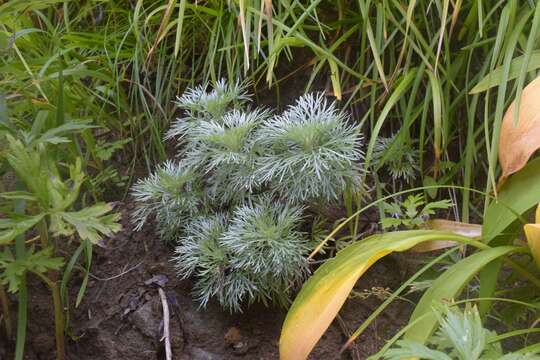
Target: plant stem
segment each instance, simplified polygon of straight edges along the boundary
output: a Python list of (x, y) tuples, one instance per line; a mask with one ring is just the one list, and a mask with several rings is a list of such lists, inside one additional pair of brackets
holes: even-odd
[[(56, 356), (57, 360), (65, 360), (64, 327), (64, 311), (59, 287), (57, 283), (57, 272), (52, 270), (48, 272), (48, 281), (44, 280), (49, 286), (52, 293), (54, 310), (55, 322), (56, 349), (57, 353)], [(43, 248), (47, 248), (49, 245), (48, 230), (47, 222), (44, 218), (39, 225), (40, 240)]]
[(4, 315), (4, 320), (7, 338), (11, 339), (12, 335), (12, 326), (9, 305), (9, 300), (2, 284), (0, 284), (0, 300), (2, 311)]
[[(26, 278), (26, 274), (21, 274), (20, 283), (18, 293), (17, 321), (16, 334), (15, 355), (14, 360), (22, 360), (24, 356), (24, 350), (26, 338), (27, 324), (28, 296), (28, 291)], [(26, 256), (26, 251), (25, 236), (22, 234), (17, 236), (15, 242), (15, 251), (17, 260), (23, 260)], [(23, 200), (15, 200), (14, 205), (14, 212), (18, 214), (25, 214), (26, 202)], [(17, 179), (16, 186), (16, 190), (24, 190), (25, 188), (21, 181)]]
[(52, 290), (54, 308), (55, 316), (55, 332), (56, 340), (57, 360), (64, 360), (65, 358), (64, 328), (64, 311), (60, 294), (60, 290), (56, 281), (52, 285), (51, 292)]

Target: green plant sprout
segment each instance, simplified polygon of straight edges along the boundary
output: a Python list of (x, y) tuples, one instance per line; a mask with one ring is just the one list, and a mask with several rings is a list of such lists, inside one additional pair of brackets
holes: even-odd
[(379, 167), (383, 167), (387, 169), (393, 181), (403, 181), (410, 184), (415, 178), (420, 169), (418, 165), (419, 161), (419, 152), (412, 146), (410, 138), (407, 142), (398, 136), (394, 135), (389, 137), (378, 137), (375, 145), (373, 155), (374, 163)]
[[(64, 258), (56, 256), (55, 241), (51, 241), (50, 236), (60, 239), (76, 237), (85, 251), (91, 251), (91, 245), (120, 230), (119, 214), (111, 212), (113, 207), (109, 204), (101, 203), (75, 210), (85, 176), (82, 171), (80, 159), (68, 166), (67, 177), (64, 170), (57, 167), (51, 146), (67, 141), (66, 136), (79, 127), (66, 124), (54, 130), (47, 132), (38, 137), (23, 136), (21, 140), (8, 133), (2, 136), (8, 143), (3, 156), (21, 184), (21, 190), (0, 193), (0, 203), (3, 209), (15, 208), (17, 203), (24, 204), (25, 214), (21, 214), (14, 211), (5, 211), (4, 216), (0, 221), (0, 245), (3, 249), (0, 253), (0, 284), (7, 286), (9, 292), (16, 293), (21, 291), (21, 287), (25, 287), (25, 277), (27, 273), (34, 274), (46, 284), (52, 293), (55, 319), (56, 349), (57, 359), (65, 359), (64, 331), (65, 323), (64, 309), (66, 305), (61, 290), (59, 271), (64, 268)], [(25, 235), (34, 230), (38, 233), (39, 244), (25, 249)], [(24, 339), (18, 339), (16, 358), (22, 358)], [(82, 286), (76, 304), (80, 302), (86, 286)], [(64, 276), (65, 284), (69, 278), (70, 272), (65, 272)], [(20, 327), (26, 324), (18, 324), (18, 334), (22, 333)], [(13, 244), (17, 250), (14, 254), (11, 249)]]
[(181, 162), (167, 161), (161, 165), (148, 177), (140, 180), (133, 186), (132, 194), (137, 201), (137, 208), (132, 214), (132, 218), (135, 224), (135, 231), (140, 230), (150, 215), (154, 214), (158, 224), (158, 231), (162, 238), (171, 240), (191, 217), (197, 214), (203, 203), (203, 197), (202, 190), (197, 185), (198, 176), (195, 172), (188, 168)]
[(307, 272), (306, 257), (310, 249), (309, 236), (300, 230), (304, 224), (306, 208), (315, 203), (338, 201), (349, 186), (359, 187), (362, 166), (361, 137), (358, 127), (350, 125), (349, 117), (320, 94), (309, 94), (301, 97), (281, 114), (274, 114), (266, 109), (247, 107), (250, 99), (241, 83), (230, 85), (221, 80), (207, 93), (207, 84), (188, 90), (177, 101), (184, 114), (171, 127), (165, 138), (178, 141), (178, 160), (166, 162), (147, 178), (137, 182), (131, 191), (138, 205), (132, 219), (139, 230), (152, 214), (157, 222), (158, 232), (163, 239), (176, 241), (174, 261), (180, 277), (194, 279), (194, 295), (203, 307), (213, 298), (230, 311), (242, 311), (243, 307), (257, 301), (287, 305), (291, 291)]
[(434, 215), (436, 210), (441, 209), (447, 209), (452, 206), (452, 202), (448, 200), (444, 200), (426, 203), (423, 194), (418, 194), (414, 195), (410, 195), (402, 202), (394, 202), (390, 203), (386, 202), (382, 202), (382, 208), (386, 216), (381, 218), (380, 222), (383, 229), (396, 229), (402, 226), (408, 229), (412, 229), (421, 227), (431, 215)]

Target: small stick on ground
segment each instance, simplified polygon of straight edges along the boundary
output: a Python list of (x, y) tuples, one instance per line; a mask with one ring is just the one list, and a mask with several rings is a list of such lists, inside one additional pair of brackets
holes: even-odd
[(172, 360), (172, 355), (170, 337), (169, 324), (170, 316), (169, 312), (169, 308), (167, 300), (165, 293), (161, 287), (158, 287), (158, 292), (162, 303), (163, 313), (163, 321), (164, 325), (162, 341), (165, 340), (165, 348), (166, 360)]

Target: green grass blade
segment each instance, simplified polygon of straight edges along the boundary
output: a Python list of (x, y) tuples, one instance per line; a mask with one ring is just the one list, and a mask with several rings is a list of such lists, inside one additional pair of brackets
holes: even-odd
[(538, 30), (540, 26), (540, 5), (536, 3), (536, 7), (533, 18), (530, 32), (529, 32), (522, 65), (520, 71), (516, 84), (517, 90), (515, 98), (515, 107), (516, 111), (514, 111), (513, 122), (516, 126), (518, 121), (519, 116), (519, 112), (521, 101), (521, 96), (525, 82), (525, 77), (528, 71), (529, 65), (536, 41), (538, 34)]
[(182, 33), (185, 16), (185, 11), (187, 0), (180, 0), (179, 8), (178, 13), (177, 26), (175, 38), (174, 55), (176, 59), (180, 50), (181, 45)]
[[(452, 266), (436, 279), (424, 294), (415, 308), (409, 322), (417, 322), (405, 334), (405, 339), (425, 343), (432, 334), (436, 327), (438, 321), (436, 316), (432, 309), (433, 303), (437, 301), (442, 301), (456, 298), (467, 283), (472, 279), (475, 274), (492, 261), (503, 256), (520, 249), (519, 247), (509, 246), (501, 246), (480, 251), (468, 257)], [(418, 323), (416, 319), (421, 319)]]
[(79, 306), (84, 296), (87, 286), (89, 277), (93, 251), (92, 247), (92, 243), (86, 240), (83, 242), (86, 259), (86, 264), (83, 281), (77, 295), (75, 307)]
[[(501, 66), (492, 71), (479, 81), (475, 87), (470, 92), (470, 94), (475, 94), (483, 92), (491, 88), (501, 85), (502, 81), (504, 81), (502, 75), (503, 67)], [(517, 78), (525, 65), (525, 55), (522, 55), (515, 58), (511, 61), (509, 73), (506, 78), (506, 82)], [(536, 50), (530, 53), (530, 58), (527, 64), (526, 72), (530, 72), (540, 68), (540, 50)]]
[[(23, 360), (24, 356), (24, 350), (26, 341), (27, 325), (28, 297), (28, 292), (26, 274), (22, 274), (21, 277), (18, 294), (17, 323), (16, 339), (15, 356), (15, 360)], [(26, 258), (26, 250), (25, 235), (18, 235), (15, 243), (16, 257), (18, 259), (22, 259)], [(26, 202), (23, 200), (15, 200), (14, 207), (15, 214), (25, 214)], [(18, 190), (24, 190), (24, 185), (18, 180), (16, 186)]]

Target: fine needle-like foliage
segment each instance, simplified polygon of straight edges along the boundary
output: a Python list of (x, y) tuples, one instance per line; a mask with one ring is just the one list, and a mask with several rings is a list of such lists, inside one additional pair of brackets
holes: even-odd
[(272, 198), (266, 197), (251, 204), (247, 204), (237, 207), (233, 213), (233, 218), (228, 230), (223, 236), (221, 243), (233, 253), (232, 265), (237, 268), (250, 269), (253, 273), (265, 276), (281, 277), (285, 280), (298, 276), (304, 264), (305, 260), (302, 254), (308, 250), (302, 233), (296, 230), (302, 218), (302, 208), (273, 202)]
[(212, 91), (207, 92), (208, 84), (204, 84), (191, 88), (186, 89), (182, 96), (178, 97), (176, 104), (179, 108), (185, 112), (185, 116), (177, 119), (172, 125), (166, 135), (165, 139), (173, 139), (180, 140), (190, 136), (191, 134), (189, 130), (203, 121), (219, 120), (228, 110), (235, 106), (242, 106), (250, 100), (246, 90), (246, 84), (236, 83), (230, 84), (223, 80), (219, 80)]
[(273, 301), (286, 304), (288, 299), (289, 285), (292, 280), (300, 278), (305, 268), (305, 254), (308, 248), (302, 233), (296, 230), (301, 220), (301, 209), (273, 203), (268, 197), (253, 204), (242, 205), (235, 209), (229, 222), (224, 214), (219, 214), (196, 218), (187, 225), (176, 249), (174, 259), (179, 275), (184, 278), (192, 276), (196, 279), (194, 291), (196, 298), (204, 307), (212, 297), (216, 297), (220, 304), (231, 311), (240, 311), (244, 301), (251, 303), (257, 300), (266, 303)]
[(410, 184), (415, 179), (419, 169), (418, 163), (419, 159), (419, 153), (410, 143), (411, 140), (406, 141), (395, 135), (388, 137), (379, 137), (376, 141), (373, 154), (373, 158), (378, 167), (385, 166), (393, 181), (403, 181)]
[(184, 114), (171, 128), (165, 138), (178, 140), (178, 162), (168, 161), (147, 178), (139, 181), (132, 190), (138, 207), (133, 216), (138, 230), (152, 214), (156, 217), (158, 232), (164, 240), (177, 240), (174, 261), (180, 277), (192, 277), (195, 282), (193, 291), (196, 299), (204, 306), (213, 298), (230, 311), (241, 311), (243, 306), (255, 302), (288, 304), (288, 295), (307, 270), (306, 257), (310, 251), (308, 238), (300, 229), (304, 222), (304, 210), (312, 201), (338, 201), (348, 186), (360, 186), (361, 153), (359, 128), (349, 124), (348, 117), (320, 94), (303, 96), (281, 115), (273, 115), (268, 109), (247, 109), (249, 98), (241, 84), (230, 85), (221, 81), (208, 93), (206, 85), (189, 89), (177, 101)]
[(190, 217), (197, 213), (201, 204), (201, 195), (197, 193), (196, 182), (196, 174), (181, 162), (167, 161), (158, 167), (149, 177), (140, 180), (132, 187), (132, 195), (134, 196), (137, 206), (132, 215), (135, 225), (135, 229), (138, 230), (144, 225), (151, 214), (154, 214), (158, 224), (158, 232), (164, 238), (168, 238), (176, 233)]
[(262, 121), (270, 115), (269, 111), (257, 109), (249, 112), (243, 112), (239, 110), (231, 110), (216, 120), (202, 121), (192, 129), (193, 139), (189, 144), (184, 158), (192, 168), (198, 169), (206, 177), (207, 191), (210, 198), (219, 204), (225, 204), (231, 201), (243, 200), (247, 194), (253, 192), (260, 186), (261, 182), (255, 174), (257, 153), (257, 145), (253, 139), (253, 134)]
[(359, 162), (363, 159), (359, 146), (361, 139), (358, 126), (348, 125), (348, 117), (337, 109), (335, 103), (329, 103), (322, 94), (308, 94), (300, 98), (282, 114), (268, 119), (257, 134), (259, 142), (265, 147), (264, 155), (259, 158), (258, 174), (263, 180), (271, 182), (274, 190), (286, 195), (289, 199), (300, 202), (315, 199), (336, 200), (347, 185), (359, 186), (360, 172)]

